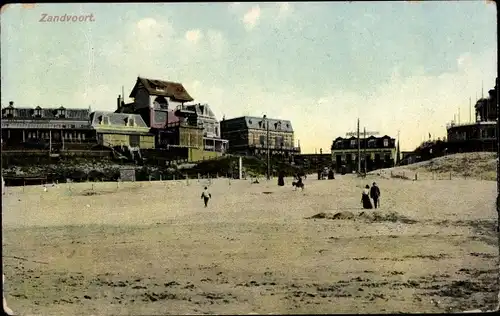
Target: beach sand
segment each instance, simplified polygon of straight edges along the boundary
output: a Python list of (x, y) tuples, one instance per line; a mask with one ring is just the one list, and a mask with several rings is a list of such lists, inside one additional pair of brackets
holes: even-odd
[[(495, 181), (463, 180), (427, 180), (411, 181), (370, 176), (365, 179), (340, 175), (334, 180), (318, 180), (308, 177), (305, 190), (294, 191), (288, 178), (285, 187), (278, 187), (275, 180), (252, 185), (249, 180), (214, 179), (210, 188), (213, 198), (205, 209), (199, 196), (207, 180), (130, 183), (84, 183), (49, 187), (46, 193), (41, 187), (8, 187), (3, 199), (3, 259), (7, 303), (17, 314), (72, 315), (174, 314), (327, 313), (452, 312), (475, 309), (490, 309), (496, 307), (498, 290), (498, 239), (496, 231), (497, 215), (495, 207), (496, 185)], [(370, 216), (360, 216), (361, 187), (374, 181), (378, 183), (382, 192), (380, 215), (392, 214), (388, 220), (370, 220)], [(335, 214), (343, 211), (343, 219), (309, 218), (321, 212)]]

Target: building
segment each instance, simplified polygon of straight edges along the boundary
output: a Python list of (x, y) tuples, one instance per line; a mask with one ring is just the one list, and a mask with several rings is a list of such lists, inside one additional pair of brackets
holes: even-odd
[(331, 167), (332, 163), (332, 159), (331, 154), (325, 153), (325, 154), (322, 153), (318, 154), (298, 154), (294, 156), (294, 161), (295, 165), (300, 167), (306, 170), (315, 170), (323, 169), (326, 167)]
[(192, 105), (182, 105), (177, 108), (175, 115), (182, 118), (190, 124), (188, 125), (196, 126), (203, 129), (203, 150), (210, 152), (215, 152), (223, 154), (227, 151), (228, 144), (228, 140), (221, 139), (220, 124), (213, 112), (210, 108), (208, 104), (194, 104)]
[(459, 123), (453, 121), (447, 125), (447, 153), (478, 151), (496, 151), (497, 145), (496, 141), (497, 137), (497, 113), (496, 109), (497, 95), (497, 85), (495, 88), (489, 91), (489, 97), (480, 99), (476, 102), (475, 109), (475, 122)]
[(113, 148), (117, 147), (124, 148), (122, 147), (141, 149), (154, 149), (155, 142), (154, 135), (149, 133), (149, 128), (143, 120), (141, 116), (137, 114), (127, 114), (99, 111), (97, 111), (90, 114), (91, 125), (96, 133), (97, 144), (104, 146)]
[(15, 107), (13, 101), (10, 101), (8, 106), (2, 109), (1, 127), (2, 137), (2, 148), (6, 150), (13, 149), (34, 148), (51, 150), (84, 149), (95, 145), (95, 134), (90, 123), (90, 109), (86, 109), (66, 108), (62, 107), (57, 108), (27, 107)]
[[(396, 156), (397, 152), (395, 139), (387, 135), (380, 137), (371, 136), (364, 138), (360, 138), (361, 158), (361, 168), (363, 172), (366, 158), (366, 172), (378, 169), (393, 167), (395, 164)], [(345, 172), (350, 173), (357, 170), (358, 166), (358, 138), (353, 136), (348, 138), (337, 137), (333, 142), (331, 148), (331, 153), (332, 163), (336, 172)]]
[(217, 119), (208, 105), (194, 104), (186, 104), (194, 100), (180, 83), (138, 77), (130, 96), (135, 102), (125, 104), (119, 95), (115, 113), (139, 114), (150, 129), (150, 133), (155, 136), (156, 153), (148, 153), (153, 159), (180, 162), (187, 161), (191, 162), (213, 158), (223, 155), (227, 146), (227, 141), (220, 139), (220, 128)]
[(167, 129), (169, 121), (169, 117), (173, 112), (168, 110), (172, 110), (183, 104), (194, 100), (185, 89), (181, 83), (159, 80), (138, 77), (136, 83), (129, 96), (135, 100), (131, 103), (125, 104), (121, 96), (118, 97), (116, 113), (139, 114), (150, 129), (150, 132), (155, 135), (155, 148), (165, 148), (169, 145), (168, 140), (172, 138), (167, 136), (168, 132)]
[(283, 160), (293, 162), (293, 156), (300, 153), (300, 147), (294, 147), (294, 133), (291, 122), (287, 120), (263, 118), (259, 117), (244, 116), (226, 120), (224, 117), (220, 124), (222, 138), (228, 140), (228, 152), (234, 154), (266, 157), (268, 148), (272, 157), (279, 157)]

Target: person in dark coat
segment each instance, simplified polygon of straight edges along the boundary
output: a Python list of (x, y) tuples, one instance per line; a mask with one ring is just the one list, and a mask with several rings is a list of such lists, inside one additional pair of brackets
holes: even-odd
[(278, 186), (283, 186), (285, 185), (284, 180), (284, 175), (283, 171), (280, 171), (278, 175)]
[(365, 188), (362, 193), (362, 197), (361, 201), (364, 209), (372, 209), (373, 207), (370, 198), (369, 193), (370, 195), (370, 189), (369, 185), (366, 185)]
[(380, 190), (376, 183), (374, 181), (373, 184), (370, 190), (370, 195), (374, 202), (374, 205), (375, 209), (379, 206)]
[(328, 174), (328, 179), (335, 179), (333, 169), (329, 169)]

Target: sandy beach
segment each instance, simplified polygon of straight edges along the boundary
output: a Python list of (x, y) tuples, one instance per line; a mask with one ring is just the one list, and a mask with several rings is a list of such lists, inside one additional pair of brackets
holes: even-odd
[[(307, 177), (305, 191), (294, 191), (288, 178), (285, 187), (278, 187), (275, 179), (252, 185), (249, 180), (213, 179), (210, 189), (213, 198), (206, 209), (199, 197), (208, 180), (129, 183), (83, 183), (50, 187), (45, 193), (42, 187), (8, 187), (2, 201), (3, 257), (6, 297), (9, 307), (18, 314), (69, 315), (207, 314), (334, 313), (453, 312), (474, 309), (490, 309), (496, 307), (498, 290), (498, 238), (496, 232), (496, 182), (468, 179), (411, 181), (370, 176), (365, 179), (340, 175), (334, 180), (318, 180)], [(381, 209), (363, 212), (360, 202), (362, 186), (377, 181), (381, 189)], [(310, 218), (324, 212), (324, 218)]]

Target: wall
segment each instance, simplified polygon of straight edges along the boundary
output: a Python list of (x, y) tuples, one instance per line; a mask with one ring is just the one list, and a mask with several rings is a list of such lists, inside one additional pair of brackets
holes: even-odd
[(200, 161), (204, 160), (213, 159), (222, 156), (222, 154), (217, 152), (206, 151), (199, 149), (194, 148), (190, 148), (189, 151), (189, 161), (192, 162)]
[[(130, 144), (130, 135), (126, 134), (108, 134), (102, 133), (102, 141), (100, 141), (100, 144), (113, 147), (122, 145), (126, 146)], [(144, 135), (140, 135), (140, 149), (153, 149), (155, 144), (154, 136)]]
[[(284, 147), (291, 148), (289, 147), (294, 147), (293, 138), (293, 133), (287, 132), (269, 131), (269, 142), (271, 148), (275, 147), (279, 148), (279, 144), (276, 143), (276, 136), (283, 136)], [(267, 139), (267, 130), (248, 130), (248, 145), (259, 145), (261, 144), (260, 140), (260, 136), (263, 136), (266, 143)]]
[(203, 149), (203, 130), (198, 128), (182, 126), (180, 127), (179, 128), (179, 145), (186, 146), (193, 146), (198, 148)]
[(136, 108), (145, 108), (143, 107), (149, 108), (150, 106), (150, 99), (148, 91), (144, 88), (139, 88), (136, 95), (134, 101)]

